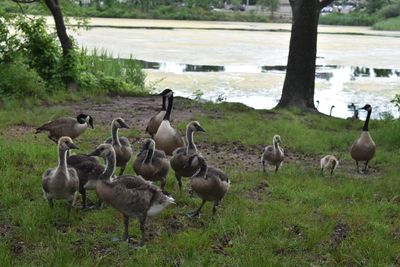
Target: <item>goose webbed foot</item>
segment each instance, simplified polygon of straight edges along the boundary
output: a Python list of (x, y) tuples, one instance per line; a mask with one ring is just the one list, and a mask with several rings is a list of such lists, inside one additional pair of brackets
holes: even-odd
[(123, 175), (125, 170), (125, 167), (121, 167), (120, 171), (119, 176)]
[(201, 214), (200, 213), (197, 209), (196, 211), (190, 212), (189, 211), (186, 215), (190, 218), (195, 218), (199, 219)]

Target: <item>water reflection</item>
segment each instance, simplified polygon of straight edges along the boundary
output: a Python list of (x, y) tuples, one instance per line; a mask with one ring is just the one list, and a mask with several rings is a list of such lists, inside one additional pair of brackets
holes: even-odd
[[(280, 72), (286, 72), (286, 66), (260, 66), (238, 65), (228, 65), (224, 66), (214, 65), (204, 65), (182, 64), (171, 62), (151, 62), (142, 60), (138, 60), (144, 69), (151, 69), (174, 73), (193, 72), (205, 72), (244, 73), (257, 73)], [(361, 77), (383, 78), (396, 77), (400, 77), (400, 69), (387, 69), (363, 67), (358, 66), (352, 67), (345, 67), (337, 65), (316, 65), (316, 78), (328, 81), (332, 79), (336, 70), (343, 70), (343, 72), (350, 72), (348, 77), (352, 80)]]

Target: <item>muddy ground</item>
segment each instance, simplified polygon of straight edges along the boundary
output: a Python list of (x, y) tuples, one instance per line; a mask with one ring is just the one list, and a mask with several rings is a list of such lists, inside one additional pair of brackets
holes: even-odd
[[(105, 102), (97, 102), (93, 100), (85, 100), (78, 103), (68, 103), (61, 106), (63, 109), (70, 110), (71, 115), (82, 113), (90, 114), (95, 119), (95, 126), (100, 124), (104, 126), (109, 125), (113, 118), (120, 117), (124, 118), (129, 125), (140, 132), (140, 137), (130, 138), (136, 154), (139, 147), (139, 142), (144, 138), (149, 137), (145, 132), (146, 125), (150, 117), (156, 114), (160, 110), (161, 100), (159, 96), (147, 96), (145, 97), (111, 97)], [(235, 170), (239, 172), (250, 171), (257, 171), (261, 170), (260, 157), (264, 146), (269, 144), (261, 144), (254, 146), (246, 146), (239, 142), (223, 143), (219, 143), (213, 142), (209, 143), (201, 142), (196, 142), (198, 149), (211, 165), (218, 167), (224, 170), (228, 169)], [(174, 103), (174, 107), (172, 115), (172, 125), (176, 125), (181, 122), (185, 123), (198, 118), (200, 114), (207, 114), (220, 118), (224, 115), (218, 112), (205, 110), (197, 103), (188, 99), (176, 97)], [(311, 155), (285, 149), (286, 158), (284, 163), (294, 163), (297, 165), (318, 170), (319, 166), (319, 161), (322, 155)], [(17, 125), (7, 129), (5, 134), (15, 136), (19, 136), (29, 133), (33, 134), (36, 126), (28, 125)], [(344, 162), (340, 162), (339, 168), (354, 173), (355, 165), (351, 160)], [(376, 175), (379, 171), (375, 166), (371, 166), (370, 171)]]

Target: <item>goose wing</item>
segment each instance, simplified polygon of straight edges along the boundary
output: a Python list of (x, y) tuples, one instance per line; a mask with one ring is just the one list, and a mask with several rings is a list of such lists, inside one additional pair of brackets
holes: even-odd
[(73, 127), (77, 122), (78, 121), (74, 118), (70, 117), (62, 117), (55, 120), (49, 122), (41, 126), (37, 129), (37, 131), (41, 131), (45, 130), (46, 131), (51, 131), (60, 128), (69, 127)]

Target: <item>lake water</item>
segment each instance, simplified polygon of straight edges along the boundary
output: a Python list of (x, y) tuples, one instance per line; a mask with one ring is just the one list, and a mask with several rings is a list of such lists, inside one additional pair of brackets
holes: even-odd
[[(258, 109), (269, 109), (274, 107), (279, 100), (285, 75), (290, 35), (290, 24), (280, 24), (223, 22), (204, 22), (140, 20), (92, 19), (92, 25), (102, 26), (86, 31), (81, 30), (74, 35), (79, 45), (91, 49), (105, 49), (114, 55), (124, 58), (134, 57), (142, 62), (147, 75), (146, 83), (158, 92), (167, 87), (172, 88), (178, 96), (193, 97), (201, 91), (203, 98), (212, 100), (221, 99), (227, 101), (240, 102)], [(315, 100), (319, 100), (319, 111), (329, 114), (332, 105), (335, 105), (331, 115), (344, 118), (352, 115), (347, 106), (351, 103), (361, 106), (368, 102), (374, 107), (373, 118), (379, 118), (381, 112), (389, 111), (396, 116), (400, 115), (390, 101), (396, 93), (400, 93), (400, 32), (376, 32), (364, 27), (343, 27), (319, 26)]]

